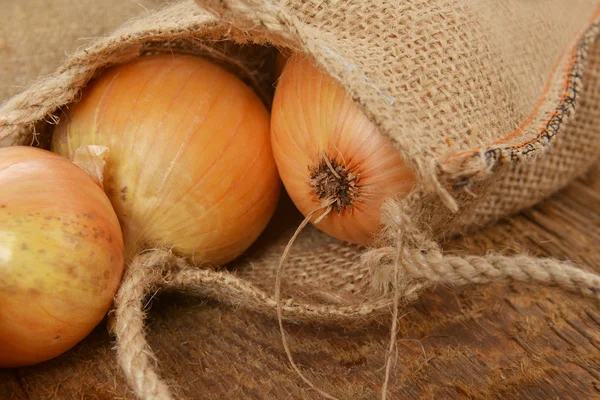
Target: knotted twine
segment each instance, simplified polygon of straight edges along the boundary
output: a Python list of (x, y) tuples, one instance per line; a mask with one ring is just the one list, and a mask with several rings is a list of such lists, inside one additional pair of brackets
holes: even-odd
[(176, 290), (204, 297), (210, 297), (228, 304), (269, 315), (277, 314), (285, 350), (292, 367), (306, 383), (326, 398), (336, 399), (315, 387), (302, 373), (294, 362), (286, 340), (282, 323), (283, 319), (296, 322), (326, 324), (370, 321), (392, 311), (389, 348), (386, 353), (385, 374), (381, 398), (386, 399), (392, 362), (396, 340), (398, 311), (401, 306), (416, 300), (421, 292), (438, 284), (458, 286), (495, 282), (514, 281), (554, 286), (600, 301), (600, 276), (577, 267), (568, 262), (522, 255), (510, 256), (491, 254), (484, 256), (459, 256), (443, 254), (442, 249), (418, 223), (419, 195), (414, 194), (403, 201), (387, 201), (382, 208), (382, 219), (387, 223), (379, 241), (390, 244), (366, 251), (359, 261), (370, 269), (372, 285), (382, 294), (357, 305), (316, 305), (292, 299), (280, 299), (281, 276), (285, 260), (296, 237), (310, 220), (328, 205), (317, 208), (305, 218), (296, 231), (282, 255), (277, 273), (275, 294), (271, 295), (249, 282), (230, 272), (199, 268), (167, 249), (158, 248), (145, 251), (134, 258), (128, 268), (116, 297), (114, 332), (117, 339), (117, 357), (128, 383), (139, 398), (149, 400), (173, 399), (168, 386), (160, 377), (157, 371), (154, 353), (147, 343), (144, 325), (146, 314), (144, 307), (147, 297), (163, 290)]

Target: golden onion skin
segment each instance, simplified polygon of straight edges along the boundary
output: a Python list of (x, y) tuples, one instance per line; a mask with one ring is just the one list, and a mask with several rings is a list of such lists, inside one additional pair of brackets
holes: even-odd
[(102, 319), (110, 308), (122, 275), (124, 262), (124, 244), (118, 220), (107, 197), (93, 179), (67, 159), (47, 151), (29, 147), (0, 148), (0, 271), (0, 367), (12, 367), (35, 364), (55, 357), (71, 348), (86, 336)]
[(85, 145), (103, 145), (109, 148), (104, 181), (106, 191), (117, 213), (123, 229), (128, 260), (143, 248), (160, 246), (172, 249), (199, 264), (223, 264), (235, 258), (251, 245), (263, 230), (274, 212), (281, 186), (271, 150), (269, 113), (255, 93), (239, 79), (219, 66), (196, 57), (176, 55), (153, 55), (139, 58), (130, 63), (110, 69), (87, 87), (80, 100), (67, 111), (66, 119), (55, 130), (52, 145), (53, 150), (72, 160), (78, 147)]
[(414, 185), (413, 171), (407, 167), (391, 140), (380, 133), (339, 83), (315, 67), (307, 57), (295, 54), (289, 59), (278, 81), (272, 110), (271, 133), (274, 155), (281, 178), (288, 193), (299, 210), (305, 215), (329, 200), (334, 201), (331, 212), (315, 226), (330, 235), (345, 241), (366, 245), (370, 244), (381, 229), (380, 208), (386, 199), (406, 195)]

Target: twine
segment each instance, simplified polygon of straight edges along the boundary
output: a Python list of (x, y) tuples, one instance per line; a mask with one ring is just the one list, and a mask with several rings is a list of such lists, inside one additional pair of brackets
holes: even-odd
[[(210, 297), (240, 307), (297, 322), (329, 323), (371, 319), (389, 312), (390, 305), (394, 310), (394, 320), (397, 320), (398, 307), (404, 301), (412, 300), (423, 289), (441, 283), (459, 286), (474, 283), (478, 284), (511, 280), (554, 286), (600, 300), (600, 276), (580, 269), (567, 262), (551, 259), (526, 256), (504, 256), (492, 254), (485, 256), (465, 256), (443, 255), (439, 247), (423, 252), (410, 247), (411, 240), (399, 238), (400, 245), (371, 250), (363, 255), (363, 262), (376, 267), (376, 277), (380, 286), (384, 281), (394, 286), (394, 297), (377, 297), (359, 305), (342, 306), (332, 305), (315, 305), (269, 295), (252, 284), (229, 272), (198, 268), (190, 265), (185, 260), (164, 249), (148, 250), (135, 257), (130, 264), (116, 297), (116, 318), (114, 328), (117, 340), (117, 358), (130, 386), (139, 398), (149, 400), (172, 399), (170, 391), (156, 370), (154, 354), (146, 341), (144, 322), (145, 318), (144, 303), (148, 296), (160, 290), (171, 290), (175, 289)], [(389, 381), (391, 356), (395, 340), (396, 330), (392, 323), (390, 345), (386, 357), (386, 368), (382, 399), (386, 398), (386, 389)], [(285, 353), (291, 358), (289, 346)]]

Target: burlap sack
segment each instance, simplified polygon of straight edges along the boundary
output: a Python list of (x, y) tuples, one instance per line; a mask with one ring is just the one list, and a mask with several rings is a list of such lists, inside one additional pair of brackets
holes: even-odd
[(57, 0), (49, 2), (40, 0), (28, 0), (26, 1), (7, 1), (2, 4), (2, 15), (6, 17), (0, 25), (0, 103), (25, 89), (32, 81), (55, 71), (64, 61), (67, 55), (86, 45), (96, 37), (108, 34), (130, 18), (147, 12), (158, 7), (162, 0), (104, 0), (100, 2), (89, 0), (74, 1), (70, 0)]
[[(75, 53), (55, 73), (12, 98), (0, 108), (0, 145), (45, 143), (53, 123), (61, 118), (60, 108), (76, 100), (80, 89), (103, 68), (150, 52), (171, 51), (197, 54), (217, 60), (246, 80), (269, 102), (273, 81), (273, 53), (267, 45), (305, 53), (343, 85), (374, 122), (397, 144), (398, 150), (417, 173), (418, 183), (408, 198), (389, 201), (381, 212), (385, 227), (380, 248), (364, 249), (335, 241), (311, 227), (302, 233), (293, 245), (282, 275), (279, 261), (286, 243), (279, 237), (263, 237), (260, 244), (227, 270), (215, 271), (190, 268), (187, 261), (161, 249), (140, 255), (131, 263), (118, 294), (115, 330), (119, 342), (118, 359), (137, 396), (144, 398), (170, 398), (170, 390), (159, 379), (143, 336), (143, 298), (159, 288), (190, 291), (270, 314), (276, 309), (285, 319), (339, 323), (388, 313), (438, 281), (457, 285), (509, 278), (557, 285), (600, 300), (600, 278), (566, 263), (520, 256), (459, 257), (443, 255), (435, 239), (473, 229), (538, 202), (584, 172), (596, 160), (600, 144), (600, 42), (594, 41), (600, 31), (598, 4), (592, 0), (546, 0), (542, 2), (474, 0), (369, 1), (231, 0), (184, 0), (138, 18)], [(284, 301), (272, 284), (283, 275)], [(282, 231), (296, 228), (282, 225)]]

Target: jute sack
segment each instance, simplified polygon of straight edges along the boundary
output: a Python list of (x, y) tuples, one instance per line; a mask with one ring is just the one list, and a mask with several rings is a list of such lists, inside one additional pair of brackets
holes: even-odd
[[(397, 312), (400, 304), (415, 298), (421, 290), (441, 282), (457, 285), (511, 279), (556, 285), (600, 300), (600, 277), (565, 262), (521, 256), (460, 257), (442, 254), (438, 242), (447, 236), (474, 229), (539, 201), (589, 169), (600, 149), (600, 42), (594, 41), (600, 31), (600, 14), (596, 0), (530, 2), (477, 0), (370, 1), (230, 0), (185, 0), (133, 20), (75, 53), (54, 73), (8, 101), (0, 109), (0, 145), (46, 143), (53, 124), (61, 117), (60, 109), (76, 100), (81, 89), (102, 69), (147, 53), (170, 51), (197, 54), (220, 62), (246, 80), (269, 102), (273, 83), (273, 54), (269, 46), (306, 53), (321, 68), (338, 80), (384, 133), (393, 139), (403, 157), (417, 172), (417, 186), (406, 199), (390, 199), (381, 211), (385, 228), (378, 248), (366, 249), (338, 242), (309, 227), (297, 237), (285, 263), (279, 263), (287, 243), (280, 237), (270, 237), (260, 250), (251, 252), (225, 270), (200, 269), (167, 250), (146, 251), (131, 261), (118, 294), (115, 326), (119, 362), (135, 393), (141, 398), (171, 398), (170, 390), (160, 379), (144, 336), (144, 298), (159, 289), (184, 290), (270, 314), (277, 310), (279, 316), (287, 320), (342, 324)], [(388, 377), (395, 333), (394, 317), (386, 373)]]
[(3, 2), (2, 7), (3, 20), (0, 26), (0, 103), (23, 90), (33, 81), (54, 71), (64, 62), (66, 55), (89, 43), (93, 38), (107, 34), (132, 17), (142, 14), (159, 6), (160, 0), (104, 0), (100, 2), (89, 0), (57, 0), (50, 2), (39, 0)]

